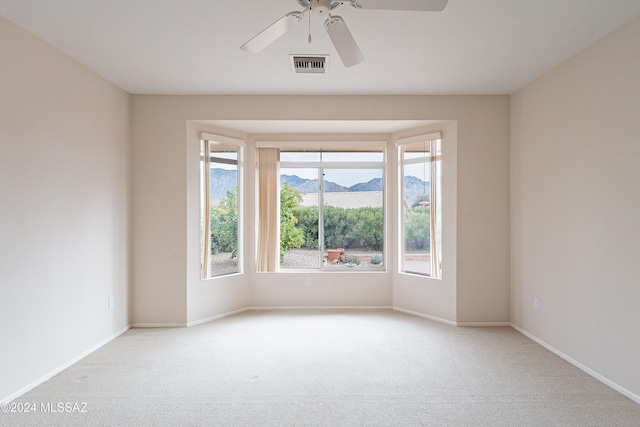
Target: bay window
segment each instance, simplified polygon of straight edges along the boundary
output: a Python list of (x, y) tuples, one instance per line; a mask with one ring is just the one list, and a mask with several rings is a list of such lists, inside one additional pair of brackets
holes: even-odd
[(440, 133), (436, 133), (398, 140), (400, 165), (400, 252), (400, 272), (410, 273), (428, 276), (435, 278), (441, 278), (442, 273), (442, 251), (441, 247), (442, 237), (442, 192), (441, 188), (442, 166), (441, 139)]

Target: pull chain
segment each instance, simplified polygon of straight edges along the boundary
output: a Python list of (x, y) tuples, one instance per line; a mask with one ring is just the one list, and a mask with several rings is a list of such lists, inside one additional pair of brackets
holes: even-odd
[(312, 40), (311, 31), (311, 4), (309, 7), (309, 13), (308, 11), (309, 17), (309, 31), (308, 38), (308, 42), (310, 45)]

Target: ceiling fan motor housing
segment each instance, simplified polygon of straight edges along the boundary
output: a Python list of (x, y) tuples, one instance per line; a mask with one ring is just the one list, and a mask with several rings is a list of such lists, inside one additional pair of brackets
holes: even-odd
[(316, 15), (320, 16), (324, 16), (329, 15), (329, 14), (331, 10), (331, 0), (311, 0), (311, 9)]

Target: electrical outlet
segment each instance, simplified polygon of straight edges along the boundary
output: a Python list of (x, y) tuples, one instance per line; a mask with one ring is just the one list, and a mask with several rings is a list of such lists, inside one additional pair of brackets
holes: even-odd
[(114, 298), (111, 296), (109, 296), (108, 299), (108, 309), (111, 310), (113, 308), (114, 304)]
[(306, 280), (306, 282), (305, 282), (307, 286), (310, 286), (312, 284), (312, 280), (311, 277), (307, 277)]
[(534, 297), (533, 300), (533, 306), (534, 310), (540, 310), (540, 303), (538, 298), (536, 297)]

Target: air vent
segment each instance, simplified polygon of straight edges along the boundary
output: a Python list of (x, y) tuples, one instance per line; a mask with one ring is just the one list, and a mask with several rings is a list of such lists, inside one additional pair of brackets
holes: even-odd
[(297, 74), (326, 74), (328, 71), (328, 55), (290, 55), (293, 72)]

